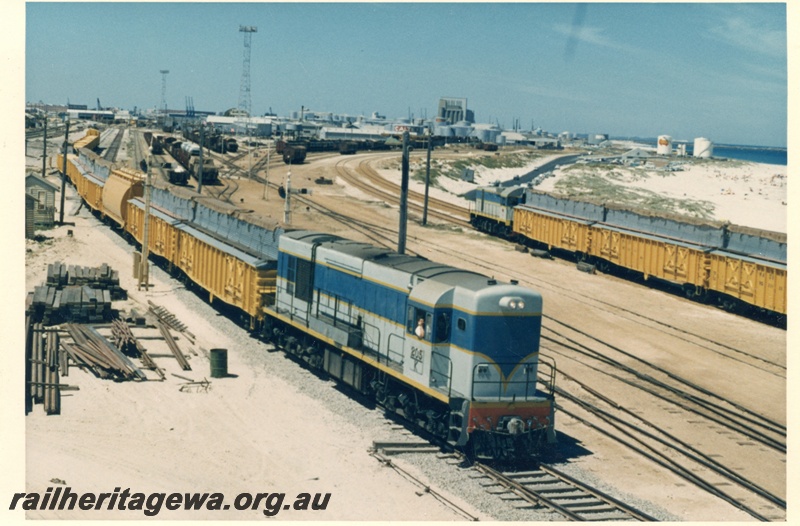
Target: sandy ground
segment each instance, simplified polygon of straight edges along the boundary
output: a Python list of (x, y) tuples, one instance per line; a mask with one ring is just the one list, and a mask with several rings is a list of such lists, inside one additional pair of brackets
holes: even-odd
[[(197, 337), (196, 346), (179, 336), (178, 343), (190, 359), (192, 371), (182, 371), (161, 340), (141, 340), (167, 374), (166, 381), (116, 383), (100, 380), (73, 367), (64, 382), (81, 389), (64, 393), (61, 416), (46, 416), (40, 405), (26, 418), (27, 491), (44, 493), (47, 488), (66, 484), (75, 492), (113, 492), (115, 487), (131, 488), (131, 492), (223, 492), (230, 503), (239, 492), (285, 493), (287, 503), (300, 493), (332, 493), (326, 511), (282, 511), (275, 518), (302, 520), (455, 520), (460, 517), (428, 495), (417, 495), (417, 488), (366, 454), (375, 436), (333, 413), (316, 399), (271, 373), (271, 363), (296, 370), (304, 382), (321, 382), (255, 340), (233, 341), (229, 334), (245, 334), (156, 268), (153, 272), (153, 289), (139, 292), (131, 275), (132, 261), (129, 246), (85, 212), (69, 218), (75, 225), (50, 231), (44, 243), (28, 242), (26, 281), (32, 286), (45, 279), (47, 264), (54, 261), (92, 266), (107, 263), (117, 270), (131, 298), (115, 308), (145, 312), (148, 299), (167, 308), (185, 322)], [(227, 347), (230, 378), (212, 379), (209, 390), (180, 390), (185, 381), (174, 374), (198, 380), (210, 379), (206, 350)], [(159, 518), (206, 519), (263, 519), (263, 506), (256, 510), (238, 511), (162, 512)], [(139, 512), (93, 510), (68, 512), (30, 512), (28, 518), (100, 519), (105, 518), (143, 518)], [(337, 392), (331, 394), (359, 407)], [(326, 389), (333, 389), (333, 383), (323, 383)]]
[[(274, 518), (296, 520), (462, 520), (459, 516), (366, 454), (373, 440), (399, 436), (378, 412), (367, 410), (333, 388), (252, 339), (157, 268), (153, 270), (153, 290), (137, 292), (131, 273), (131, 247), (83, 211), (77, 216), (69, 216), (75, 227), (61, 227), (46, 234), (53, 239), (40, 243), (28, 242), (25, 275), (28, 290), (45, 278), (47, 264), (57, 260), (91, 266), (106, 262), (119, 271), (131, 298), (119, 308), (144, 310), (148, 299), (168, 308), (187, 324), (198, 339), (196, 346), (181, 338), (177, 342), (189, 350), (193, 371), (182, 372), (157, 340), (147, 340), (168, 376), (165, 382), (105, 383), (75, 369), (62, 381), (81, 387), (63, 398), (63, 415), (46, 417), (40, 405), (25, 420), (25, 489), (38, 492), (64, 481), (75, 491), (112, 492), (116, 486), (139, 492), (221, 491), (231, 498), (240, 492), (284, 492), (288, 503), (299, 492), (332, 493), (327, 511), (282, 511)], [(533, 261), (543, 279), (559, 280), (601, 298), (613, 287), (614, 294), (644, 308), (663, 309), (687, 327), (708, 325), (716, 336), (730, 338), (737, 343), (785, 354), (784, 333), (747, 322), (746, 330), (731, 316), (617, 280), (601, 280), (568, 270), (567, 262)], [(589, 447), (594, 454), (574, 461), (588, 472), (620, 484), (623, 490), (673, 503), (675, 516), (700, 520), (749, 520), (747, 516), (713, 499), (708, 499), (675, 480), (664, 481), (613, 461), (625, 455), (596, 435), (562, 417), (562, 431)], [(413, 221), (408, 232), (411, 240), (432, 235), (444, 245), (495, 254), (505, 264), (514, 266), (522, 256), (504, 245), (472, 232), (461, 236), (421, 229)], [(293, 167), (293, 181), (313, 188), (315, 199), (355, 208), (344, 187), (313, 186), (313, 174), (331, 176), (340, 156)], [(208, 376), (207, 349), (228, 348), (230, 378), (212, 380), (209, 392), (180, 392), (182, 381), (171, 373), (201, 379)], [(261, 185), (241, 180), (240, 205), (281, 218), (282, 203), (272, 191), (264, 201)], [(210, 519), (263, 519), (263, 507), (255, 510), (211, 512), (162, 512), (157, 518)], [(320, 228), (346, 235), (345, 226), (323, 223), (320, 216), (296, 203), (292, 227)], [(595, 313), (572, 312), (572, 306), (549, 294), (547, 305), (551, 313), (576, 316), (598, 330), (607, 323)], [(120, 518), (120, 512), (30, 512), (29, 518)], [(548, 161), (543, 157), (522, 171), (510, 170), (480, 173), (480, 182), (513, 177)], [(364, 219), (390, 221), (396, 213), (373, 203)], [(269, 179), (276, 181), (284, 177), (287, 168), (276, 165)], [(656, 355), (663, 351), (654, 343), (643, 348)], [(455, 495), (453, 499), (468, 510), (471, 505)], [(459, 192), (456, 187), (436, 196), (443, 197)], [(68, 212), (78, 203), (70, 193)], [(128, 511), (123, 518), (143, 518)], [(473, 509), (483, 520), (492, 518)], [(780, 389), (764, 391), (774, 396)], [(775, 196), (773, 210), (780, 207)]]

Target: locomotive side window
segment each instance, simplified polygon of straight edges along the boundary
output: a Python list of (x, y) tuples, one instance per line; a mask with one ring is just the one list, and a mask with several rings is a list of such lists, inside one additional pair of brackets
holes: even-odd
[(287, 273), (286, 277), (287, 281), (287, 293), (294, 296), (294, 290), (296, 278), (297, 262), (297, 258), (294, 256), (289, 256), (287, 263)]
[(416, 335), (418, 338), (430, 341), (433, 322), (433, 315), (421, 309), (409, 305), (407, 317), (407, 331), (412, 334)]
[(296, 259), (297, 264), (296, 269), (296, 290), (295, 294), (297, 298), (306, 302), (311, 301), (313, 288), (312, 279), (312, 263), (309, 261), (301, 259)]
[(457, 320), (457, 328), (462, 331), (466, 330), (466, 320), (463, 318), (459, 317)]
[(287, 286), (287, 293), (305, 301), (311, 301), (312, 297), (313, 287), (311, 276), (312, 276), (312, 265), (310, 261), (304, 260), (290, 255), (287, 262), (287, 270), (286, 274)]
[(436, 318), (434, 343), (446, 342), (449, 338), (450, 328), (450, 318), (448, 314), (444, 313), (439, 313)]

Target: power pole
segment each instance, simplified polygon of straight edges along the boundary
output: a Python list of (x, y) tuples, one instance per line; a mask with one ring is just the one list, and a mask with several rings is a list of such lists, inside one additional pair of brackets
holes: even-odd
[(291, 187), (291, 164), (286, 178), (286, 194), (285, 198), (284, 219), (284, 223), (287, 225), (291, 224), (291, 207), (290, 203)]
[(64, 223), (65, 192), (67, 173), (67, 154), (69, 131), (69, 120), (67, 120), (63, 150), (62, 175), (61, 189), (60, 200), (59, 221), (60, 225)]
[(201, 124), (200, 131), (200, 145), (199, 143), (200, 150), (197, 175), (198, 183), (198, 193), (202, 195), (203, 171), (203, 154), (204, 132), (204, 128)]
[(405, 254), (406, 242), (407, 216), (407, 207), (409, 180), (409, 131), (404, 131), (403, 135), (401, 179), (400, 214), (398, 249), (398, 254)]
[(268, 201), (268, 184), (269, 178), (270, 160), (271, 146), (268, 142), (267, 147), (267, 158), (266, 173), (264, 185), (264, 192), (263, 199)]
[(150, 211), (151, 189), (151, 176), (153, 160), (152, 153), (148, 157), (148, 168), (146, 173), (145, 190), (144, 228), (143, 234), (142, 251), (139, 274), (138, 291), (144, 287), (145, 291), (149, 290), (149, 265), (148, 261), (149, 255), (149, 225)]
[(429, 192), (430, 176), (430, 168), (432, 145), (432, 131), (429, 127), (427, 137), (427, 151), (426, 174), (425, 182), (424, 203), (423, 212), (422, 225), (426, 227), (427, 221)]
[(42, 172), (42, 178), (46, 177), (46, 172), (47, 150), (47, 127), (48, 121), (46, 111), (45, 113), (44, 125), (43, 144), (43, 149)]

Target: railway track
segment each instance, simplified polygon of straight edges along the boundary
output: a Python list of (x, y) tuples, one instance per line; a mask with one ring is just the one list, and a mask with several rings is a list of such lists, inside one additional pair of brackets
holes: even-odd
[[(399, 192), (399, 187), (383, 178), (371, 165), (371, 160), (362, 160), (359, 164), (358, 171), (367, 177), (370, 182), (391, 192)], [(434, 208), (438, 211), (452, 215), (453, 217), (468, 221), (470, 216), (468, 209), (441, 199), (434, 198), (429, 196), (429, 208)], [(421, 205), (424, 201), (424, 194), (413, 190), (409, 190), (409, 200), (413, 200)]]
[[(577, 479), (551, 466), (541, 464), (528, 471), (501, 471), (483, 463), (474, 463), (466, 468), (465, 475), (476, 482), (488, 493), (498, 497), (507, 506), (515, 510), (531, 510), (539, 514), (543, 511), (549, 511), (571, 521), (640, 521), (655, 522), (657, 519), (593, 486)], [(426, 492), (434, 495), (469, 520), (479, 520), (468, 512), (454, 504), (413, 474), (397, 466), (387, 455), (418, 454), (436, 453), (440, 461), (451, 458), (463, 466), (464, 456), (457, 452), (440, 453), (438, 449), (434, 451), (421, 442), (400, 441), (387, 444), (375, 444), (370, 454), (384, 464), (397, 470), (407, 479), (424, 488)]]
[(546, 508), (571, 521), (657, 521), (653, 517), (613, 497), (550, 466), (541, 465), (535, 470), (520, 472), (501, 472), (483, 464), (476, 464), (473, 468), (481, 474), (482, 484), (489, 492), (500, 495), (502, 499), (517, 507)]
[(123, 129), (115, 128), (117, 129), (112, 129), (115, 131), (115, 135), (110, 144), (103, 153), (102, 157), (107, 160), (111, 162), (115, 162), (123, 139), (124, 133)]
[(267, 165), (268, 156), (263, 156), (251, 167), (247, 169), (241, 167), (236, 163), (247, 156), (247, 152), (235, 155), (231, 159), (224, 154), (220, 154), (209, 150), (208, 153), (216, 161), (228, 169), (224, 175), (220, 169), (220, 175), (219, 180), (222, 184), (222, 187), (205, 186), (213, 197), (222, 200), (230, 202), (232, 197), (239, 190), (239, 184), (234, 177), (246, 177), (251, 176), (253, 180), (264, 181), (256, 174)]
[[(369, 165), (370, 159), (360, 160), (357, 171), (350, 170), (347, 165), (353, 159), (345, 159), (336, 163), (337, 176), (350, 185), (389, 204), (400, 205), (399, 187), (395, 184), (385, 180), (373, 169)], [(454, 224), (466, 228), (471, 228), (468, 210), (437, 200), (429, 199), (428, 215)], [(423, 214), (423, 194), (416, 192), (409, 191), (408, 200), (408, 209), (419, 214)]]
[[(741, 454), (727, 457), (665, 431), (663, 423), (643, 419), (634, 411), (604, 395), (590, 384), (562, 372), (562, 379), (578, 387), (584, 394), (579, 397), (565, 390), (560, 390), (560, 410), (590, 427), (604, 430), (607, 435), (658, 465), (760, 520), (779, 520), (785, 512), (785, 499), (739, 473), (733, 462), (748, 455), (748, 447), (756, 446), (774, 451), (781, 459), (786, 457), (786, 426), (685, 379), (665, 368), (655, 366), (632, 353), (550, 316), (545, 316), (543, 348), (566, 359), (587, 362), (582, 366), (605, 375), (607, 381), (598, 385), (619, 382), (638, 392), (632, 399), (650, 397), (670, 414), (687, 415), (680, 417), (697, 426), (718, 428), (733, 442), (740, 442)], [(468, 254), (449, 251), (434, 243), (416, 240), (433, 251), (446, 253), (484, 268), (494, 274), (500, 270), (540, 288), (545, 287), (626, 320), (630, 324), (658, 332), (709, 353), (715, 354), (783, 379), (787, 376), (785, 365), (736, 347), (681, 328), (605, 300), (592, 297), (548, 283), (518, 267), (509, 267)], [(593, 418), (582, 417), (580, 412), (593, 410)], [(731, 491), (721, 491), (719, 485), (732, 485)], [(663, 455), (658, 449), (670, 451)], [(370, 191), (363, 185), (358, 185), (365, 191)]]

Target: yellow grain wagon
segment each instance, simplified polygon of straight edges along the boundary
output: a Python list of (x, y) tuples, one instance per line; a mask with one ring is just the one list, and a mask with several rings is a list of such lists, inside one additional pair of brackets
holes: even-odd
[(783, 314), (787, 314), (787, 266), (783, 264), (770, 262), (720, 251), (712, 251), (708, 258), (709, 275), (708, 280), (708, 289), (738, 299), (744, 302), (766, 310)]
[[(148, 228), (148, 249), (151, 253), (165, 259), (170, 268), (175, 265), (178, 259), (178, 232), (174, 225), (180, 222), (179, 218), (159, 208), (151, 206)], [(131, 236), (142, 245), (144, 240), (145, 203), (143, 198), (138, 197), (128, 200), (127, 225), (126, 229)]]
[(703, 267), (706, 252), (700, 246), (674, 241), (664, 238), (612, 227), (601, 224), (595, 224), (591, 228), (588, 254), (600, 260), (599, 267), (603, 267), (603, 261), (643, 274), (644, 280), (653, 277), (683, 285), (688, 284), (703, 288), (705, 279)]
[(188, 224), (182, 223), (175, 226), (178, 232), (178, 254), (177, 265), (190, 279), (208, 292), (210, 300), (218, 299), (247, 313), (250, 317), (250, 324), (254, 327), (257, 320), (261, 320), (264, 315), (264, 309), (274, 297), (277, 266), (277, 261), (263, 259), (213, 237)]
[(528, 239), (547, 245), (550, 249), (554, 248), (586, 254), (589, 250), (590, 230), (593, 221), (586, 220), (547, 212), (543, 210), (535, 209), (521, 205), (514, 208), (514, 221), (513, 228), (514, 232)]

